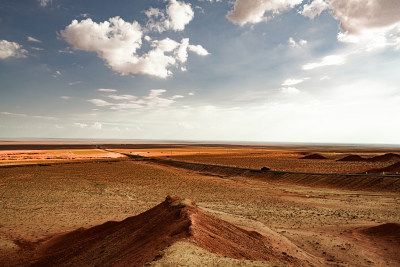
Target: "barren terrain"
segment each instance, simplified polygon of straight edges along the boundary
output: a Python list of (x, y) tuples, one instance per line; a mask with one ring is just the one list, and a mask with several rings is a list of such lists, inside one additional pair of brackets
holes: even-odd
[[(270, 179), (254, 178), (241, 175), (219, 175), (208, 172), (193, 171), (148, 161), (125, 160), (114, 162), (90, 161), (71, 164), (40, 165), (0, 168), (0, 265), (7, 266), (32, 264), (41, 257), (42, 245), (55, 236), (82, 228), (88, 229), (110, 221), (120, 221), (146, 211), (165, 201), (167, 195), (191, 199), (206, 217), (200, 216), (194, 224), (203, 229), (209, 215), (248, 231), (255, 231), (265, 237), (266, 246), (272, 251), (268, 259), (246, 256), (238, 256), (232, 252), (215, 249), (211, 241), (198, 242), (190, 238), (183, 239), (160, 250), (155, 257), (144, 261), (156, 266), (182, 264), (200, 266), (205, 262), (209, 265), (233, 265), (256, 266), (282, 265), (384, 266), (399, 266), (400, 234), (400, 192), (353, 190), (296, 184), (289, 180), (276, 182)], [(178, 154), (181, 147), (169, 152), (174, 159), (257, 168), (266, 165), (272, 168), (292, 167), (290, 170), (332, 172), (349, 162), (336, 161), (351, 151), (333, 152), (329, 149), (290, 151), (286, 148), (279, 152), (259, 151), (259, 147), (247, 150), (252, 152), (230, 151), (231, 147), (223, 148), (203, 147), (199, 153), (190, 148)], [(123, 152), (144, 153), (164, 158), (167, 148), (124, 148)], [(349, 167), (346, 172), (362, 170), (380, 165), (387, 166), (394, 162), (361, 162), (374, 165), (360, 165)], [(297, 158), (317, 152), (322, 154), (329, 159), (317, 161)], [(352, 153), (368, 157), (385, 154), (385, 150), (363, 151)], [(156, 225), (153, 233), (155, 239), (160, 233), (156, 230), (164, 228)], [(219, 232), (210, 228), (210, 235), (217, 236)], [(107, 252), (107, 246), (95, 253)], [(114, 152), (98, 152), (102, 155)], [(93, 261), (86, 259), (88, 265)]]

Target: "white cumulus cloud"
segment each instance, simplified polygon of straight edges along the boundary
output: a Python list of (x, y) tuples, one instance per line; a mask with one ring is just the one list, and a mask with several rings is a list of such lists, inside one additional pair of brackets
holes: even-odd
[(366, 1), (356, 0), (315, 0), (309, 4), (304, 5), (303, 9), (300, 13), (304, 16), (308, 17), (312, 19), (326, 9), (331, 9), (334, 17), (340, 21), (340, 27), (342, 31), (338, 35), (338, 41), (360, 45), (361, 49), (368, 51), (378, 48), (383, 48), (388, 46), (392, 46), (396, 48), (400, 48), (400, 39), (397, 37), (400, 33), (400, 5), (398, 0), (370, 0)]
[(234, 8), (227, 14), (227, 18), (232, 22), (239, 25), (244, 25), (248, 23), (253, 24), (268, 20), (268, 14), (275, 14), (288, 9), (292, 8), (300, 3), (304, 0), (236, 0), (234, 4)]
[(330, 0), (329, 2), (332, 8), (334, 17), (341, 22), (340, 26), (343, 32), (338, 34), (338, 40), (340, 41), (364, 45), (366, 50), (372, 50), (376, 48), (383, 48), (387, 46), (394, 46), (397, 48), (400, 44), (400, 40), (396, 37), (400, 32), (400, 5), (398, 0), (370, 0), (366, 3), (363, 1), (358, 1)]
[(169, 3), (165, 11), (152, 7), (144, 12), (148, 18), (147, 27), (149, 30), (161, 32), (165, 31), (170, 29), (176, 31), (184, 31), (185, 27), (194, 17), (194, 12), (190, 4), (184, 2), (173, 0), (169, 0)]
[(329, 5), (323, 0), (315, 0), (310, 3), (311, 4), (306, 4), (303, 6), (303, 10), (300, 12), (302, 15), (310, 18), (313, 19), (317, 16), (321, 14), (324, 10), (329, 9)]
[(22, 58), (26, 57), (27, 53), (28, 53), (27, 50), (23, 49), (21, 45), (15, 42), (10, 42), (6, 40), (1, 40), (0, 43), (0, 59), (5, 59), (11, 57)]
[(166, 78), (173, 75), (171, 68), (177, 68), (181, 63), (185, 63), (187, 59), (187, 49), (201, 56), (209, 54), (201, 45), (194, 46), (189, 44), (189, 38), (183, 38), (181, 44), (169, 38), (151, 41), (150, 50), (139, 55), (137, 51), (142, 45), (143, 32), (141, 26), (135, 21), (131, 23), (125, 21), (119, 17), (115, 17), (100, 23), (93, 22), (90, 18), (79, 22), (75, 20), (63, 30), (60, 33), (61, 37), (71, 45), (75, 49), (96, 52), (99, 57), (103, 59), (110, 68), (124, 75), (131, 73), (136, 74), (143, 74), (155, 76), (161, 78)]

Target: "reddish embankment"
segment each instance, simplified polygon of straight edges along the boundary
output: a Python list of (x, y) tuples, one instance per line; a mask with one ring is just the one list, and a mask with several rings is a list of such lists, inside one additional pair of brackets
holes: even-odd
[(396, 174), (400, 173), (400, 162), (398, 162), (383, 168), (380, 168), (368, 170), (368, 173), (379, 173), (392, 174)]
[(337, 160), (338, 161), (365, 161), (366, 159), (358, 155), (349, 155), (341, 159)]
[(254, 231), (247, 231), (234, 225), (203, 212), (192, 201), (168, 196), (165, 201), (151, 209), (139, 215), (128, 218), (120, 222), (108, 222), (98, 226), (87, 229), (79, 229), (70, 233), (54, 237), (45, 242), (34, 245), (34, 259), (24, 263), (36, 266), (55, 266), (60, 265), (67, 266), (94, 266), (98, 265), (107, 266), (140, 266), (154, 259), (160, 251), (178, 240), (186, 240), (206, 249), (211, 252), (233, 258), (267, 261), (272, 260), (292, 265), (296, 265), (300, 262), (291, 256), (273, 250), (268, 241), (269, 239)]
[(350, 190), (360, 190), (380, 192), (400, 192), (400, 176), (371, 175), (357, 174), (352, 175), (340, 174), (327, 174), (305, 173), (286, 172), (276, 171), (265, 171), (241, 168), (224, 166), (193, 163), (183, 162), (170, 160), (150, 159), (144, 159), (160, 164), (184, 169), (197, 172), (225, 177), (234, 177), (236, 176), (261, 179), (270, 182), (280, 182), (290, 184), (295, 184), (305, 186), (343, 189)]
[(327, 159), (327, 158), (321, 155), (316, 153), (317, 154), (313, 154), (302, 157), (299, 159)]

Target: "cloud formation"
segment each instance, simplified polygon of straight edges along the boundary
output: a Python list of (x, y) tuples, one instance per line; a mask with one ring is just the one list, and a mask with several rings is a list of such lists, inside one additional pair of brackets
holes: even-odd
[(161, 78), (166, 78), (173, 75), (171, 68), (179, 66), (187, 61), (187, 52), (188, 50), (202, 56), (209, 54), (201, 45), (189, 45), (189, 38), (183, 38), (180, 43), (168, 38), (151, 41), (151, 39), (146, 38), (150, 43), (150, 50), (141, 54), (136, 53), (142, 46), (143, 31), (138, 22), (134, 21), (132, 23), (126, 22), (121, 17), (114, 17), (106, 21), (98, 23), (94, 22), (89, 18), (79, 22), (75, 20), (63, 30), (60, 33), (61, 37), (75, 49), (80, 50), (96, 52), (98, 56), (103, 59), (110, 68), (124, 75), (131, 73), (136, 74), (143, 74), (155, 76)]
[(340, 20), (340, 29), (343, 31), (338, 34), (338, 40), (344, 42), (357, 44), (361, 45), (362, 49), (369, 51), (378, 48), (383, 48), (387, 46), (393, 46), (398, 49), (400, 46), (400, 40), (398, 37), (400, 33), (400, 5), (398, 0), (370, 0), (366, 1), (354, 0), (315, 0), (309, 4), (304, 5), (303, 10), (299, 12), (304, 16), (308, 17), (312, 19), (319, 15), (325, 10), (330, 9), (335, 19)]
[(304, 46), (308, 43), (306, 40), (301, 39), (300, 38), (298, 42), (297, 42), (292, 38), (294, 37), (290, 37), (288, 40), (288, 43), (290, 47), (294, 48), (298, 48)]
[(149, 109), (167, 107), (176, 102), (176, 98), (177, 99), (185, 97), (181, 95), (175, 95), (171, 97), (167, 98), (161, 96), (167, 91), (164, 89), (152, 89), (147, 96), (139, 97), (132, 95), (127, 94), (123, 95), (112, 94), (105, 96), (115, 101), (111, 102), (101, 99), (91, 99), (87, 101), (99, 107), (107, 107), (113, 110), (141, 109)]
[(144, 12), (148, 18), (147, 26), (148, 30), (162, 32), (170, 29), (176, 31), (184, 31), (185, 27), (194, 17), (194, 13), (191, 5), (184, 2), (173, 0), (169, 0), (169, 3), (165, 11), (163, 11), (157, 8), (151, 8)]
[(27, 40), (31, 42), (41, 43), (41, 41), (33, 37), (29, 36), (28, 36)]
[[(390, 46), (400, 49), (400, 4), (398, 0), (370, 0), (366, 1), (356, 0), (314, 0), (308, 4), (306, 4), (298, 12), (304, 16), (313, 19), (326, 10), (330, 10), (333, 17), (340, 21), (340, 29), (343, 31), (338, 34), (338, 40), (344, 42), (358, 44), (361, 49), (368, 51), (378, 48), (382, 48)], [(232, 22), (239, 25), (254, 24), (267, 20), (272, 16), (283, 11), (294, 8), (303, 2), (303, 0), (235, 0), (233, 10), (227, 13), (227, 18)], [(299, 47), (301, 44), (290, 38), (288, 43), (293, 47)]]
[(328, 2), (331, 6), (335, 18), (341, 21), (340, 26), (343, 32), (338, 34), (338, 40), (344, 42), (364, 44), (367, 51), (377, 48), (382, 48), (386, 46), (394, 46), (398, 48), (400, 44), (398, 36), (400, 33), (400, 3), (396, 0), (370, 0), (367, 4), (362, 1), (329, 0)]
[(323, 0), (315, 0), (309, 4), (305, 4), (303, 7), (302, 11), (299, 12), (299, 13), (308, 18), (313, 19), (317, 16), (319, 15), (325, 10), (330, 8), (328, 4)]
[(113, 89), (108, 89), (100, 88), (102, 89), (97, 89), (97, 91), (104, 92), (117, 92), (117, 90)]
[(0, 43), (0, 59), (5, 59), (11, 57), (22, 58), (26, 57), (28, 53), (27, 50), (23, 49), (21, 45), (15, 42), (10, 42), (6, 40), (1, 40)]
[(239, 25), (244, 25), (248, 23), (253, 24), (268, 20), (268, 14), (275, 14), (288, 9), (292, 8), (300, 3), (304, 0), (240, 0), (236, 0), (233, 9), (227, 14), (227, 18), (232, 22)]
[(45, 7), (53, 1), (51, 0), (38, 0), (38, 1), (40, 5), (40, 6)]
[(46, 116), (35, 115), (31, 115), (20, 113), (4, 112), (0, 112), (0, 116), (4, 116), (18, 118), (30, 118), (39, 119), (50, 120), (54, 120), (58, 119), (56, 117)]
[(340, 27), (344, 32), (348, 32), (350, 34), (360, 34), (362, 31), (370, 29), (389, 27), (399, 23), (400, 21), (399, 2), (396, 0), (370, 0), (366, 2), (365, 1), (333, 0), (328, 0), (334, 15), (341, 23)]
[(291, 86), (302, 83), (305, 80), (309, 78), (299, 79), (294, 79), (288, 78), (290, 79), (286, 79), (282, 84), (282, 86)]
[(336, 65), (336, 66), (345, 64), (346, 58), (344, 55), (330, 55), (325, 57), (319, 62), (314, 62), (303, 65), (303, 69), (305, 70), (309, 70), (321, 67), (327, 66), (331, 66)]

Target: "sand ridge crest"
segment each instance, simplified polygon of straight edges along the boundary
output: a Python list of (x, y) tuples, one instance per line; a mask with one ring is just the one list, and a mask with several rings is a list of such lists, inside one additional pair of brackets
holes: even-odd
[[(145, 212), (119, 222), (111, 221), (88, 229), (80, 228), (72, 232), (55, 236), (41, 243), (35, 244), (34, 248), (29, 249), (33, 260), (29, 260), (24, 264), (34, 266), (99, 265), (128, 266), (141, 266), (156, 259), (160, 252), (178, 241), (187, 241), (201, 248), (224, 257), (245, 260), (251, 260), (265, 262), (279, 262), (290, 265), (302, 265), (304, 260), (299, 259), (282, 250), (285, 246), (277, 247), (271, 243), (271, 239), (255, 231), (249, 231), (213, 216), (202, 210), (191, 200), (168, 196), (163, 202)], [(286, 242), (282, 238), (282, 243)]]

